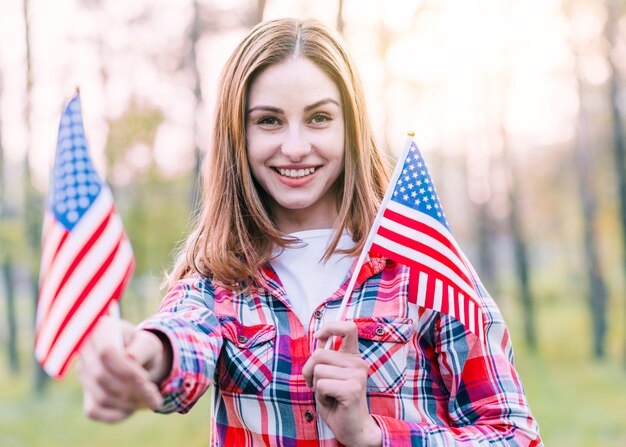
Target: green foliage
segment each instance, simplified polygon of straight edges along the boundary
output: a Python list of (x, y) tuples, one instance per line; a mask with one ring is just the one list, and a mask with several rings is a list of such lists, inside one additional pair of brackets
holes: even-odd
[[(127, 184), (114, 186), (117, 206), (123, 218), (125, 226), (136, 256), (136, 276), (149, 274), (159, 276), (165, 270), (175, 243), (182, 237), (190, 211), (190, 201), (180, 199), (190, 197), (189, 190), (193, 185), (189, 175), (175, 178), (164, 178), (159, 172), (154, 162), (152, 153), (155, 135), (164, 118), (160, 110), (138, 104), (133, 102), (125, 113), (110, 124), (110, 129), (105, 150), (111, 170), (111, 177), (115, 178), (115, 171), (124, 168), (132, 171), (132, 180)], [(138, 145), (143, 145), (148, 149), (140, 155), (144, 158), (137, 166), (129, 166), (129, 152)]]
[(0, 252), (0, 261), (7, 259), (17, 259), (22, 248), (26, 246), (25, 236), (22, 223), (15, 218), (5, 218), (0, 220), (0, 246), (2, 249)]
[(189, 196), (190, 178), (179, 178), (166, 181), (153, 176), (135, 183), (126, 200), (134, 205), (125, 209), (123, 215), (125, 227), (132, 243), (136, 258), (136, 275), (148, 274), (159, 275), (168, 267), (173, 249), (178, 241), (183, 238), (190, 213), (190, 203), (186, 200), (180, 200)]
[(133, 101), (127, 111), (117, 119), (111, 122), (107, 141), (105, 149), (109, 166), (115, 167), (116, 164), (123, 162), (127, 151), (134, 145), (138, 143), (142, 143), (148, 146), (152, 146), (157, 129), (164, 119), (162, 112), (157, 109), (140, 105)]

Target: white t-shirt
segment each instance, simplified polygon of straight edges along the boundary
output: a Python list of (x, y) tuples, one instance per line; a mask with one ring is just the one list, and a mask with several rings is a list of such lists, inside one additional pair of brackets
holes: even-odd
[[(277, 248), (274, 254), (278, 254), (271, 264), (283, 285), (288, 299), (293, 309), (305, 328), (306, 328), (315, 309), (341, 286), (355, 258), (356, 257), (335, 253), (324, 264), (321, 260), (335, 231), (331, 229), (319, 229), (296, 232), (289, 235), (304, 241), (305, 246), (286, 248), (281, 252)], [(350, 249), (356, 245), (348, 233), (344, 232), (337, 246), (338, 249)]]

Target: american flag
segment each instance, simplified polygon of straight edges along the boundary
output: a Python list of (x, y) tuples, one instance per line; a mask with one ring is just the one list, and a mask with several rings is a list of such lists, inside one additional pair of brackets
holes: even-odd
[(411, 267), (417, 287), (409, 291), (409, 300), (421, 306), (445, 313), (460, 321), (463, 325), (480, 338), (484, 338), (483, 317), (478, 290), (480, 286), (476, 273), (458, 245), (451, 232), (432, 180), (418, 147), (412, 140), (406, 151), (398, 162), (402, 164), (389, 188), (393, 188), (388, 201), (384, 207), (381, 220), (372, 242), (371, 251), (382, 255)]
[(82, 119), (79, 94), (68, 103), (60, 122), (56, 155), (52, 173), (43, 227), (39, 290), (36, 321), (35, 356), (49, 375), (58, 379), (62, 378), (68, 369), (71, 361), (100, 317), (105, 314), (113, 302), (119, 300), (134, 268), (134, 258), (131, 246), (115, 208), (111, 191), (98, 175), (90, 159)]

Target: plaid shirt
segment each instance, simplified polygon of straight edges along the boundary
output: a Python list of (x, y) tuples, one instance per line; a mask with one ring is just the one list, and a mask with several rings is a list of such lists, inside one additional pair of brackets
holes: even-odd
[[(418, 276), (407, 267), (383, 258), (372, 258), (363, 266), (348, 309), (348, 315), (357, 324), (361, 356), (370, 364), (367, 392), (370, 411), (382, 430), (383, 446), (535, 446), (542, 445), (518, 376), (514, 368), (509, 334), (500, 312), (487, 293), (483, 294), (486, 339), (484, 343), (451, 316), (413, 305), (407, 299), (411, 290), (417, 287)], [(318, 307), (305, 328), (292, 310), (279, 279), (269, 265), (261, 273), (259, 284), (244, 293), (234, 293), (198, 276), (186, 278), (176, 283), (162, 301), (159, 313), (140, 324), (145, 329), (160, 331), (168, 337), (173, 347), (173, 367), (170, 375), (160, 386), (165, 400), (160, 412), (187, 412), (211, 385), (215, 384), (211, 446), (337, 446), (336, 439), (316, 411), (314, 395), (306, 384), (301, 370), (317, 344), (313, 335), (325, 322), (334, 321), (348, 281)]]

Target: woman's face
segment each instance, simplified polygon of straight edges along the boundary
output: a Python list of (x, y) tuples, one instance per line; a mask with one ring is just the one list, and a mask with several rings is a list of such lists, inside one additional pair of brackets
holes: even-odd
[(280, 229), (285, 232), (322, 228), (332, 228), (337, 214), (337, 197), (338, 179), (344, 168), (344, 120), (340, 91), (331, 78), (310, 60), (300, 57), (270, 66), (262, 71), (251, 84), (248, 92), (246, 125), (247, 137), (247, 154), (252, 175), (271, 198), (272, 213)]

